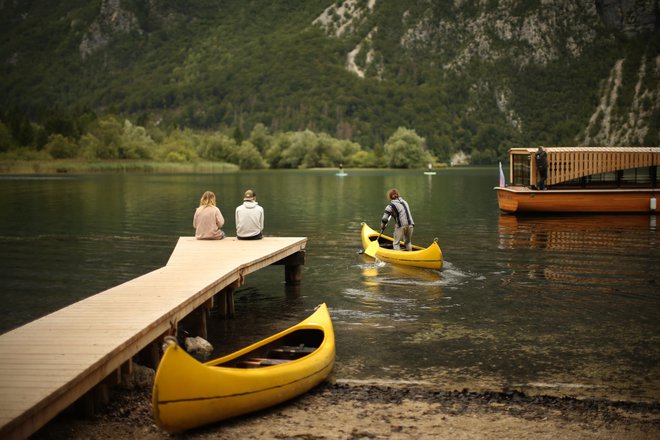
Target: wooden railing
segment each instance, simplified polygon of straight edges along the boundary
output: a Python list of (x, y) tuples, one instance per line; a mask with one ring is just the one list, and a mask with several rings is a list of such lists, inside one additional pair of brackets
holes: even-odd
[[(648, 167), (660, 165), (660, 147), (545, 147), (548, 158), (548, 172), (546, 184), (553, 185), (591, 175), (635, 168)], [(533, 159), (537, 148), (513, 148), (509, 151), (513, 154), (530, 154)], [(531, 180), (530, 184), (535, 185), (538, 181), (538, 172), (535, 161), (531, 160)]]
[(633, 168), (649, 167), (660, 164), (660, 149), (654, 152), (649, 149), (640, 149), (641, 151), (558, 151), (548, 148), (548, 177), (547, 184), (552, 185), (595, 174), (604, 173)]

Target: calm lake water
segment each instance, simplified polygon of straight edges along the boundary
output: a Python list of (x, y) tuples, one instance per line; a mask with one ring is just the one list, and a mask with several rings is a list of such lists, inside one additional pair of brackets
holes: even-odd
[[(303, 319), (320, 301), (329, 304), (337, 339), (336, 379), (350, 381), (410, 382), (435, 384), (447, 389), (521, 389), (528, 392), (657, 401), (660, 397), (660, 257), (655, 215), (623, 215), (526, 217), (499, 214), (494, 190), (499, 173), (494, 169), (444, 170), (427, 177), (420, 171), (349, 171), (347, 177), (337, 177), (334, 171), (272, 171), (198, 175), (0, 176), (0, 332), (5, 332), (71, 303), (165, 265), (179, 237), (193, 235), (192, 216), (203, 190), (214, 190), (227, 221), (225, 232), (235, 235), (233, 213), (247, 187), (255, 190), (266, 213), (266, 235), (309, 237), (301, 287), (285, 287), (283, 266), (269, 267), (247, 277), (245, 286), (236, 292), (236, 319), (213, 322), (210, 338), (220, 355), (279, 331)], [(437, 236), (446, 259), (442, 272), (381, 264), (359, 253), (361, 221), (377, 228), (389, 187), (396, 187), (411, 205), (416, 225), (413, 242), (426, 246)]]

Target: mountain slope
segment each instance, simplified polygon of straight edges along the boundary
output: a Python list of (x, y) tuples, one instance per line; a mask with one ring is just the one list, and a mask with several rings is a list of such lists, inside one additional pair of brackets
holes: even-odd
[(410, 127), (426, 138), (429, 148), (444, 161), (459, 149), (472, 154), (476, 161), (490, 162), (502, 156), (508, 146), (540, 144), (659, 145), (660, 134), (660, 39), (658, 29), (658, 4), (655, 0), (541, 1), (392, 0), (298, 1), (182, 0), (20, 1), (0, 1), (0, 33), (4, 42), (0, 50), (0, 102), (4, 111), (22, 111), (37, 121), (54, 112), (75, 115), (90, 109), (97, 113), (120, 113), (146, 124), (249, 131), (259, 122), (273, 131), (313, 129), (358, 142), (368, 149), (381, 145), (400, 126)]

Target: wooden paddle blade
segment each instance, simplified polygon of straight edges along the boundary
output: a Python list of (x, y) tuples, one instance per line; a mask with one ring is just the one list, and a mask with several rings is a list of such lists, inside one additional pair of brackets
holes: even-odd
[(378, 239), (369, 244), (365, 250), (364, 253), (372, 257), (375, 257), (378, 249), (379, 248), (379, 244)]

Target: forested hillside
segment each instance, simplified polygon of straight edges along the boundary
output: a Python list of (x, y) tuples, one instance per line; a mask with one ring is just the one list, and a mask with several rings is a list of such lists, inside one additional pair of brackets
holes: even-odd
[[(657, 0), (517, 0), (337, 0), (274, 1), (258, 0), (0, 0), (0, 153), (35, 152), (44, 157), (121, 158), (153, 158), (175, 161), (203, 159), (228, 161), (248, 167), (333, 166), (340, 162), (355, 166), (417, 166), (430, 160), (449, 162), (458, 151), (468, 154), (473, 163), (493, 163), (505, 156), (506, 148), (517, 145), (660, 145), (660, 14)], [(411, 141), (414, 148), (403, 151), (415, 160), (394, 160), (392, 151)]]

